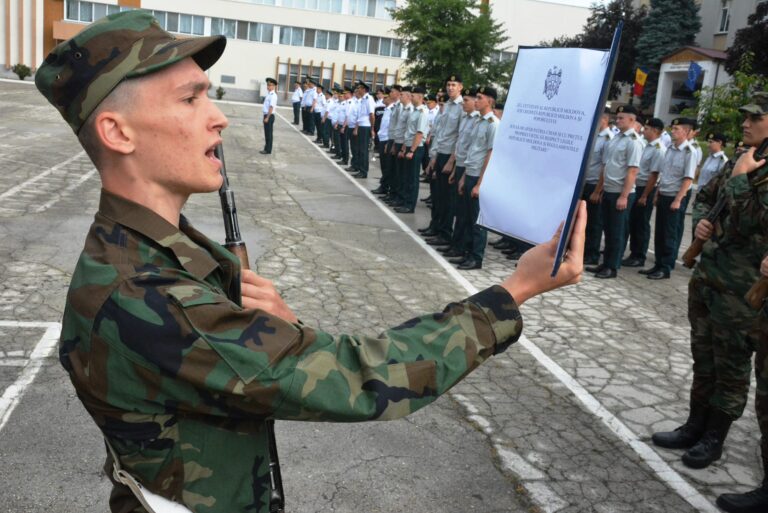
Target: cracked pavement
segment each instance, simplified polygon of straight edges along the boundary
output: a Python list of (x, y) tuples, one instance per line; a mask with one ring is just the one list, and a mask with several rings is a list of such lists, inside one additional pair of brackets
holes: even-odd
[[(585, 390), (579, 397), (520, 343), (488, 362), (436, 403), (401, 421), (360, 424), (277, 422), (278, 439), (289, 512), (466, 512), (697, 512), (614, 428), (585, 406), (585, 393), (644, 445), (654, 430), (673, 428), (685, 419), (691, 375), (686, 310), (688, 270), (677, 269), (670, 280), (651, 282), (630, 269), (622, 269), (617, 280), (596, 280), (587, 275), (580, 285), (532, 299), (522, 307), (526, 338)], [(278, 116), (273, 156), (258, 155), (263, 139), (258, 106), (221, 103), (231, 123), (224, 135), (227, 167), (254, 270), (273, 281), (302, 321), (332, 333), (377, 333), (416, 314), (440, 310), (447, 302), (469, 295), (462, 284), (291, 125)], [(98, 201), (99, 179), (67, 125), (30, 85), (0, 82), (0, 163), (0, 321), (60, 321), (68, 281)], [(110, 485), (101, 471), (104, 450), (99, 434), (78, 401), (53, 352), (0, 433), (0, 511), (105, 512)], [(697, 510), (716, 511), (712, 504), (718, 493), (751, 489), (762, 479), (752, 398), (743, 418), (734, 424), (722, 459), (708, 469), (693, 471), (679, 463), (680, 452), (647, 448), (706, 501)], [(0, 395), (17, 379), (44, 330), (35, 328), (0, 327)], [(217, 194), (192, 196), (184, 212), (208, 236), (224, 238)], [(498, 282), (515, 269), (514, 264), (490, 248), (482, 270), (460, 273), (478, 289)], [(398, 217), (412, 229), (426, 225), (429, 212), (420, 204), (415, 215)], [(378, 162), (371, 162), (371, 179), (359, 181), (369, 189), (378, 185)]]

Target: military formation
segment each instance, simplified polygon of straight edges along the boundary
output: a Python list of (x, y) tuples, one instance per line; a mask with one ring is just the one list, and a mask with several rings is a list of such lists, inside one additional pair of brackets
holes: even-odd
[[(731, 160), (725, 154), (726, 136), (709, 133), (707, 160), (697, 142), (697, 120), (681, 117), (672, 121), (669, 135), (660, 119), (641, 120), (632, 105), (603, 113), (591, 152), (570, 248), (557, 276), (551, 279), (556, 240), (532, 248), (504, 236), (491, 244), (518, 261), (518, 271), (498, 285), (446, 306), (442, 312), (417, 316), (374, 337), (330, 334), (301, 323), (271, 283), (243, 266), (235, 255), (195, 229), (180, 211), (192, 193), (216, 191), (222, 184), (220, 148), (228, 120), (206, 95), (210, 83), (205, 73), (225, 52), (224, 36), (178, 39), (162, 29), (149, 13), (136, 10), (106, 16), (55, 48), (35, 74), (36, 86), (67, 122), (98, 170), (102, 185), (100, 204), (69, 287), (58, 355), (81, 401), (104, 436), (107, 473), (115, 486), (109, 502), (112, 512), (148, 511), (148, 499), (158, 497), (196, 512), (283, 511), (282, 497), (275, 502), (277, 459), (269, 426), (272, 419), (312, 421), (366, 421), (399, 418), (430, 404), (474, 369), (515, 342), (523, 332), (519, 305), (542, 292), (579, 282), (584, 264), (599, 279), (616, 278), (621, 267), (636, 267), (651, 280), (667, 279), (675, 268), (694, 181), (699, 185), (692, 207), (693, 231), (703, 248), (688, 288), (693, 376), (687, 421), (673, 431), (653, 433), (653, 444), (681, 452), (682, 464), (701, 470), (721, 458), (730, 425), (742, 415), (748, 396), (753, 352), (757, 384), (755, 397), (765, 478), (762, 485), (749, 493), (720, 495), (717, 502), (726, 512), (768, 512), (768, 302), (747, 300), (756, 285), (768, 279), (768, 166), (757, 150), (768, 138), (768, 93), (758, 92), (743, 107), (743, 145)], [(368, 178), (372, 154), (378, 157), (382, 175), (375, 193), (399, 214), (412, 214), (418, 205), (421, 180), (429, 184), (430, 223), (418, 232), (461, 270), (481, 269), (487, 245), (487, 232), (477, 224), (481, 183), (492, 152), (500, 117), (497, 91), (489, 86), (466, 88), (459, 74), (450, 74), (434, 96), (421, 86), (391, 85), (372, 94), (368, 83), (326, 88), (310, 76), (292, 92), (293, 121), (359, 179)], [(277, 82), (269, 77), (262, 109), (266, 154), (272, 154)], [(655, 208), (655, 264), (645, 269)]]
[[(52, 50), (35, 74), (35, 86), (66, 120), (98, 170), (102, 185), (99, 207), (74, 271), (63, 315), (59, 358), (84, 406), (105, 437), (105, 470), (115, 486), (109, 500), (111, 512), (153, 511), (151, 504), (175, 502), (173, 511), (216, 512), (275, 512), (284, 510), (278, 460), (271, 428), (273, 419), (350, 422), (397, 419), (428, 405), (487, 360), (504, 351), (521, 336), (523, 323), (518, 306), (537, 294), (580, 281), (586, 209), (579, 210), (568, 257), (554, 281), (549, 275), (557, 251), (554, 241), (535, 247), (519, 265), (522, 271), (470, 297), (450, 303), (440, 312), (417, 316), (376, 336), (334, 335), (301, 323), (271, 283), (243, 266), (239, 257), (196, 230), (180, 211), (192, 193), (217, 191), (223, 186), (221, 144), (228, 120), (207, 95), (210, 84), (205, 71), (219, 59), (227, 45), (225, 36), (176, 39), (146, 11), (132, 10), (103, 17)], [(337, 129), (346, 135), (359, 173), (367, 172), (368, 143), (376, 107), (363, 83), (354, 91), (359, 104)], [(420, 116), (424, 91), (414, 87), (402, 144), (396, 148), (400, 159), (416, 165), (429, 126)], [(316, 87), (301, 96), (306, 132), (328, 129), (328, 109), (317, 109), (323, 89)], [(265, 130), (274, 114), (274, 104), (264, 107)]]

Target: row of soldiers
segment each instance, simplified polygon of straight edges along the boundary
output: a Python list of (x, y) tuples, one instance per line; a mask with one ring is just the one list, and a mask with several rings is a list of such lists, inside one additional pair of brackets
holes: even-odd
[(335, 82), (331, 88), (325, 88), (316, 77), (307, 76), (303, 87), (298, 81), (292, 99), (294, 110), (294, 124), (299, 125), (299, 111), (302, 117), (302, 132), (308, 135), (316, 135), (315, 142), (329, 149), (336, 159), (358, 178), (367, 178), (370, 158), (370, 144), (374, 136), (374, 111), (377, 102), (371, 97), (369, 84), (359, 81), (354, 87), (346, 86), (342, 87)]
[[(620, 267), (644, 267), (651, 235), (650, 221), (654, 206), (656, 210), (654, 238), (655, 261), (654, 266), (638, 271), (653, 280), (668, 279), (675, 266), (684, 231), (685, 213), (690, 199), (697, 168), (702, 162), (703, 151), (696, 140), (697, 123), (695, 119), (680, 117), (671, 122), (671, 142), (666, 146), (663, 141), (665, 123), (657, 118), (650, 118), (642, 125), (638, 120), (638, 113), (633, 106), (619, 106), (615, 114), (615, 130), (609, 126), (610, 112), (604, 112), (600, 120), (599, 130), (587, 168), (583, 199), (588, 200), (588, 221), (585, 260), (586, 270), (601, 279), (615, 278)], [(728, 160), (723, 150), (726, 140), (724, 134), (708, 134), (710, 155), (702, 168), (698, 183), (701, 188), (722, 170)], [(600, 249), (603, 236), (605, 240), (602, 262)], [(630, 253), (627, 258), (623, 258), (628, 242)]]
[(325, 89), (316, 78), (306, 77), (304, 88), (298, 83), (292, 99), (294, 104), (294, 124), (298, 124), (299, 109), (302, 114), (303, 132), (308, 135), (317, 135), (315, 142), (325, 147), (356, 178), (367, 178), (369, 169), (369, 145), (372, 141), (379, 158), (382, 174), (379, 186), (373, 192), (400, 214), (412, 214), (418, 201), (420, 172), (425, 169), (425, 179), (430, 185), (431, 220), (429, 226), (419, 230), (426, 239), (462, 270), (481, 269), (486, 245), (486, 231), (475, 222), (479, 213), (479, 189), (484, 171), (489, 161), (499, 120), (494, 111), (497, 93), (493, 87), (464, 88), (460, 75), (452, 74), (444, 82), (444, 88), (434, 95), (428, 95), (424, 87), (395, 85), (378, 89), (375, 101), (370, 94), (370, 86), (361, 80), (354, 87), (334, 85), (330, 90)]
[[(444, 89), (434, 96), (426, 96), (425, 88), (394, 85), (385, 89), (377, 142), (382, 174), (379, 186), (372, 191), (397, 212), (403, 214), (414, 213), (418, 198), (420, 173), (424, 168), (426, 180), (430, 186), (431, 219), (429, 225), (419, 230), (428, 244), (432, 245), (461, 270), (478, 269), (482, 267), (487, 235), (485, 229), (476, 223), (479, 212), (479, 191), (485, 169), (490, 159), (499, 119), (494, 110), (498, 92), (493, 87), (464, 88), (461, 77), (456, 73), (445, 78)], [(425, 98), (434, 102), (432, 108), (425, 104)]]

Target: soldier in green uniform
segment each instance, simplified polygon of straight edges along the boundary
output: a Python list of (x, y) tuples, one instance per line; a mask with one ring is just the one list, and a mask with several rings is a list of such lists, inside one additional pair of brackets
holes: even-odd
[[(684, 464), (693, 468), (703, 468), (720, 458), (731, 423), (740, 417), (746, 404), (750, 381), (750, 363), (753, 347), (749, 334), (758, 314), (744, 300), (744, 295), (758, 279), (760, 266), (768, 247), (768, 168), (764, 162), (756, 163), (752, 157), (754, 150), (750, 150), (735, 161), (728, 162), (722, 172), (697, 194), (693, 210), (694, 233), (696, 237), (707, 241), (689, 284), (689, 301), (688, 314), (691, 327), (691, 348), (693, 360), (693, 380), (690, 392), (690, 413), (687, 421), (672, 432), (656, 432), (651, 439), (660, 447), (688, 449), (682, 458)], [(740, 109), (745, 115), (743, 134), (746, 144), (757, 147), (768, 135), (768, 93), (757, 93), (749, 104)], [(705, 217), (720, 197), (726, 200), (724, 212), (713, 226)]]
[[(536, 294), (580, 280), (585, 218), (581, 207), (569, 254), (556, 279), (549, 279), (558, 238), (531, 250), (508, 280), (448, 306), (442, 312), (416, 318), (373, 337), (328, 334), (300, 323), (269, 281), (241, 268), (235, 256), (193, 228), (180, 211), (191, 194), (216, 191), (222, 185), (221, 164), (214, 152), (229, 121), (206, 95), (210, 83), (204, 71), (221, 56), (227, 40), (222, 36), (176, 39), (145, 11), (134, 10), (106, 16), (55, 48), (35, 74), (36, 86), (66, 119), (97, 168), (103, 185), (99, 208), (73, 275), (65, 308), (59, 354), (82, 402), (110, 444), (122, 467), (149, 491), (198, 512), (267, 512), (270, 486), (266, 419), (345, 421), (385, 420), (402, 417), (432, 402), (483, 361), (504, 350), (520, 336), (523, 323), (517, 306)], [(127, 487), (115, 481), (109, 507), (115, 513), (146, 511)]]
[[(765, 302), (759, 314), (757, 324), (754, 331), (754, 341), (756, 349), (755, 360), (756, 389), (755, 396), (755, 406), (758, 424), (761, 435), (760, 446), (763, 471), (763, 480), (760, 486), (753, 490), (743, 493), (728, 493), (720, 495), (717, 499), (717, 505), (723, 510), (730, 513), (763, 513), (768, 511), (768, 302)], [(768, 279), (768, 255), (762, 262), (760, 270), (763, 277)]]
[(660, 175), (654, 201), (656, 212), (654, 240), (656, 259), (653, 268), (638, 271), (653, 280), (668, 279), (675, 265), (682, 239), (685, 212), (689, 201), (691, 185), (695, 175), (696, 163), (695, 154), (687, 138), (695, 121), (688, 118), (677, 118), (672, 121), (672, 144), (665, 152), (660, 169)]
[(643, 149), (639, 134), (633, 129), (638, 111), (632, 105), (617, 107), (616, 125), (620, 131), (608, 144), (603, 157), (603, 165), (599, 180), (590, 198), (595, 203), (600, 202), (605, 240), (603, 262), (596, 266), (587, 268), (588, 272), (594, 272), (596, 278), (605, 279), (616, 278), (618, 269), (621, 264), (625, 242), (625, 236), (630, 212), (635, 200), (635, 181), (641, 158)]

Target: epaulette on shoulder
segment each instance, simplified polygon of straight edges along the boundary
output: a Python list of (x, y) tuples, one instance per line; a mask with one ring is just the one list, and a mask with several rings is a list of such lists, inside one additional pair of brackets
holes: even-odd
[(638, 138), (638, 136), (636, 132), (632, 132), (630, 135), (630, 136), (633, 140), (637, 140)]
[(488, 121), (489, 123), (493, 123), (495, 122), (495, 118), (494, 117), (490, 117), (489, 119), (488, 117)]
[(721, 160), (726, 161), (728, 160), (727, 155), (724, 153), (719, 156), (719, 157)]
[(656, 140), (658, 141), (653, 141), (655, 142), (651, 145), (654, 147), (658, 149), (662, 148), (661, 147), (661, 145), (660, 141)]
[(685, 147), (685, 151), (690, 153), (691, 151), (692, 153), (692, 149), (691, 145), (686, 145)]

